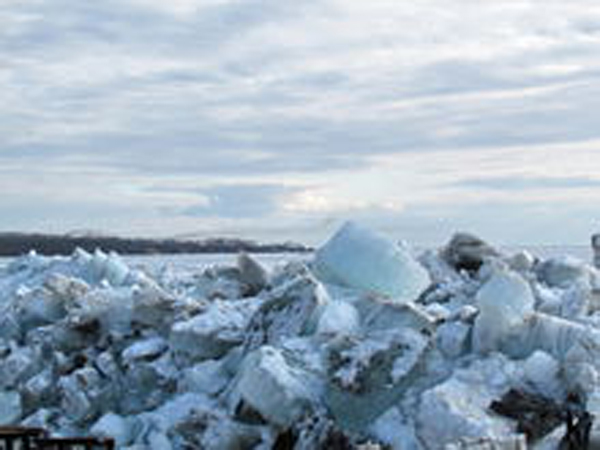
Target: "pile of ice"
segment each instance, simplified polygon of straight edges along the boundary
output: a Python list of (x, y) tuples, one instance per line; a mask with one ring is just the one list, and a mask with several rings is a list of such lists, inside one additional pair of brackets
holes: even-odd
[[(589, 412), (600, 413), (600, 276), (594, 267), (570, 258), (540, 260), (526, 252), (506, 256), (472, 235), (458, 234), (442, 249), (413, 257), (412, 252), (350, 222), (342, 227), (307, 263), (294, 262), (268, 271), (248, 255), (241, 254), (235, 267), (211, 267), (179, 281), (175, 272), (154, 277), (126, 266), (116, 254), (77, 252), (68, 258), (47, 258), (31, 254), (15, 260), (0, 272), (0, 425), (42, 426), (57, 435), (94, 435), (115, 437), (119, 449), (317, 449), (340, 448), (445, 449), (524, 448), (525, 444), (514, 421), (493, 412), (489, 405), (513, 389), (539, 394), (560, 404), (573, 392), (586, 399)], [(557, 448), (564, 430), (557, 431), (530, 445), (542, 449)]]

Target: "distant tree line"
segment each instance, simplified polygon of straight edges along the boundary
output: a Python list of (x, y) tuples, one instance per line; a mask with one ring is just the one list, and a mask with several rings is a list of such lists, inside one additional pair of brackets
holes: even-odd
[(201, 240), (156, 239), (134, 238), (126, 238), (107, 236), (79, 236), (17, 233), (0, 233), (0, 256), (17, 256), (33, 250), (40, 254), (47, 255), (70, 255), (77, 247), (92, 253), (96, 249), (101, 249), (106, 252), (114, 251), (120, 254), (171, 254), (194, 253), (236, 253), (242, 251), (253, 253), (307, 252), (313, 250), (305, 245), (290, 242), (271, 244), (258, 243), (254, 241), (232, 238), (216, 238)]

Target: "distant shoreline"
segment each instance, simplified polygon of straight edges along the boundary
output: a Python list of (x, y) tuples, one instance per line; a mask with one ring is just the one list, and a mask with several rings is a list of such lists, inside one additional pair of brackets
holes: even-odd
[(111, 236), (77, 236), (30, 233), (0, 233), (0, 257), (9, 257), (18, 256), (33, 251), (43, 255), (70, 255), (78, 248), (91, 252), (97, 249), (107, 252), (113, 251), (123, 255), (197, 254), (230, 253), (246, 252), (251, 253), (301, 253), (312, 252), (312, 248), (301, 244), (292, 242), (278, 243), (259, 243), (254, 241), (234, 238), (212, 238), (201, 240), (157, 239), (147, 238), (126, 238)]

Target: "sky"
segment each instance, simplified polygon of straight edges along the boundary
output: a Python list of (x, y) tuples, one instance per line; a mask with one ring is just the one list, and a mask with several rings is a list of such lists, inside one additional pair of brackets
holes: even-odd
[(293, 240), (317, 245), (348, 218), (415, 245), (442, 245), (456, 231), (470, 231), (498, 244), (587, 244), (592, 233), (600, 230), (600, 3), (596, 0), (369, 0), (1, 0), (0, 13), (0, 231), (99, 232), (132, 236), (238, 236), (267, 241)]

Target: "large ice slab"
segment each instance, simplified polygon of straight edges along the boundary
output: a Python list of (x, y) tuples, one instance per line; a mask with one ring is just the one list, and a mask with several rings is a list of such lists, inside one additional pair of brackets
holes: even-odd
[(370, 296), (361, 296), (352, 303), (361, 316), (361, 323), (365, 330), (373, 331), (406, 328), (430, 333), (434, 330), (437, 320), (420, 305), (410, 302), (400, 304), (389, 300)]
[(537, 350), (543, 350), (559, 361), (569, 361), (568, 366), (583, 363), (590, 363), (600, 369), (600, 330), (558, 317), (541, 313), (535, 313), (526, 321), (504, 339), (501, 348), (503, 352), (515, 358), (522, 358), (527, 357)]
[(318, 379), (300, 367), (294, 366), (286, 359), (282, 352), (273, 347), (266, 345), (249, 354), (245, 360), (237, 385), (237, 390), (242, 399), (259, 413), (265, 419), (284, 428), (288, 427), (310, 410), (312, 404), (317, 404), (322, 393)]
[(255, 300), (242, 300), (235, 302), (217, 300), (212, 303), (207, 311), (188, 320), (175, 323), (172, 328), (170, 335), (170, 345), (175, 354), (191, 361), (199, 361), (223, 356), (228, 350), (244, 341), (244, 331), (248, 324), (252, 315), (260, 303)]
[(473, 345), (475, 350), (482, 352), (497, 350), (504, 338), (533, 314), (535, 301), (529, 286), (521, 276), (513, 272), (501, 271), (492, 276), (482, 287), (476, 295), (476, 301), (480, 311), (475, 323), (473, 338)]
[(21, 417), (22, 413), (21, 397), (18, 392), (12, 391), (0, 391), (0, 425), (15, 425)]
[(318, 324), (318, 333), (322, 334), (331, 335), (339, 334), (346, 335), (350, 335), (358, 333), (360, 329), (360, 318), (358, 312), (354, 306), (346, 301), (330, 301), (324, 309)]
[(251, 295), (255, 295), (267, 286), (269, 282), (269, 275), (266, 269), (257, 261), (246, 253), (243, 252), (238, 255), (237, 261), (237, 265), (240, 275), (240, 280), (247, 288), (247, 292)]
[(414, 427), (412, 423), (408, 422), (396, 407), (392, 407), (375, 421), (369, 429), (369, 433), (380, 441), (388, 446), (392, 450), (421, 450), (422, 447), (416, 435)]
[(318, 326), (320, 317), (329, 300), (328, 294), (320, 283), (309, 274), (296, 276), (286, 281), (270, 292), (266, 299), (253, 316), (246, 331), (245, 346), (246, 350), (252, 350), (264, 344), (278, 345), (284, 338), (314, 333)]
[(430, 281), (428, 273), (410, 254), (407, 250), (364, 228), (352, 222), (348, 222), (324, 245), (317, 251), (314, 262), (314, 267), (317, 274), (323, 281), (366, 291), (392, 298), (399, 302), (405, 302), (416, 299), (423, 290), (429, 285)]
[(459, 370), (450, 378), (423, 393), (416, 416), (417, 432), (427, 450), (440, 450), (465, 438), (487, 438), (496, 439), (508, 436), (514, 433), (513, 422), (489, 411), (489, 404), (509, 389), (516, 371), (513, 364), (501, 356), (496, 355), (487, 359), (474, 362), (471, 366)]
[(342, 428), (357, 431), (363, 430), (402, 397), (403, 393), (420, 373), (424, 366), (424, 358), (429, 347), (429, 342), (424, 336), (410, 329), (402, 330), (380, 330), (361, 338), (347, 336), (339, 337), (329, 344), (327, 359), (328, 384), (324, 401)]
[(90, 429), (91, 434), (100, 438), (111, 438), (115, 440), (115, 443), (119, 449), (131, 443), (134, 432), (133, 421), (130, 419), (122, 417), (114, 413), (110, 412), (101, 417)]
[(583, 261), (571, 256), (563, 256), (549, 259), (540, 264), (536, 270), (538, 277), (548, 285), (554, 287), (566, 288), (576, 281), (589, 279), (591, 275), (591, 267), (587, 266)]

